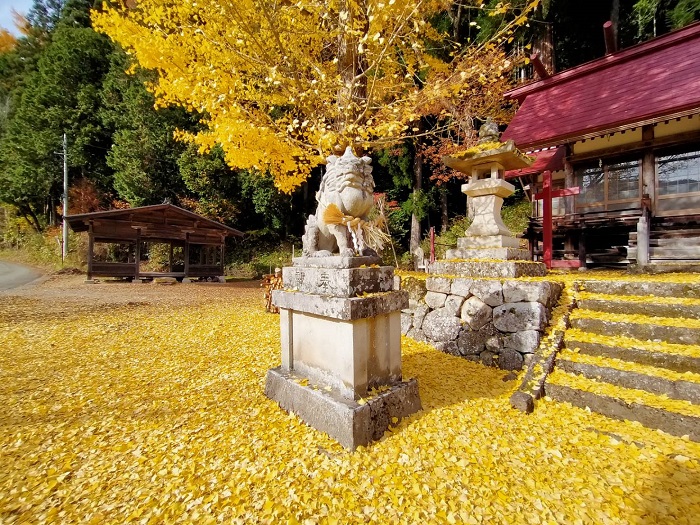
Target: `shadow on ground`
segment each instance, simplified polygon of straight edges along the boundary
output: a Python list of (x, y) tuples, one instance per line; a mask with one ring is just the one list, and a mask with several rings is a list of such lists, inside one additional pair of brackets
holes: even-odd
[(471, 400), (486, 398), (493, 399), (502, 398), (506, 401), (517, 382), (504, 380), (510, 373), (499, 369), (489, 367), (438, 351), (425, 343), (410, 342), (404, 345), (403, 362), (403, 374), (405, 378), (417, 377), (420, 395), (425, 411), (457, 404)]

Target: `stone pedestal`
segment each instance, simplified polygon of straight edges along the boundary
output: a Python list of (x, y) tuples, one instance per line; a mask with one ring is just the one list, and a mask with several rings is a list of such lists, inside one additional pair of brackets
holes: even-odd
[[(445, 164), (464, 173), (470, 174), (470, 183), (462, 186), (462, 192), (466, 194), (474, 211), (473, 221), (463, 237), (458, 239), (456, 248), (447, 251), (445, 260), (432, 263), (428, 268), (429, 273), (495, 278), (545, 275), (546, 271), (544, 264), (529, 262), (531, 258), (529, 251), (520, 247), (520, 240), (512, 234), (503, 222), (501, 215), (503, 199), (513, 194), (516, 187), (503, 179), (504, 170), (521, 168), (529, 165), (532, 161), (519, 154), (512, 143), (508, 142), (499, 148), (469, 155), (442, 158)], [(480, 179), (480, 175), (488, 177)]]
[(528, 250), (519, 248), (519, 239), (500, 235), (497, 236), (462, 237), (457, 239), (457, 248), (447, 250), (446, 255), (446, 260), (459, 259), (464, 259), (468, 260), (475, 259), (521, 260), (527, 260), (531, 258)]
[(267, 373), (266, 395), (279, 403), (283, 409), (296, 413), (308, 424), (331, 435), (345, 447), (353, 449), (380, 437), (395, 418), (405, 417), (421, 408), (416, 381), (402, 382), (400, 338), (401, 334), (400, 311), (408, 306), (408, 293), (393, 290), (393, 267), (379, 267), (380, 259), (371, 257), (303, 257), (294, 259), (294, 266), (283, 269), (284, 290), (273, 290), (273, 302), (280, 310), (282, 366)]

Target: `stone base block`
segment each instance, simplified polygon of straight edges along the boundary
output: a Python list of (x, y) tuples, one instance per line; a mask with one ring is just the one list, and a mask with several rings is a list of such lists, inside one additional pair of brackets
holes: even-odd
[(393, 418), (400, 419), (422, 410), (416, 378), (398, 383), (388, 390), (366, 400), (365, 405), (343, 397), (336, 391), (329, 392), (322, 388), (315, 389), (311, 386), (303, 386), (300, 382), (304, 377), (284, 372), (279, 368), (268, 370), (266, 381), (265, 395), (278, 403), (281, 408), (298, 416), (310, 426), (326, 433), (346, 448), (353, 450), (380, 439), (388, 428), (394, 424)]
[(394, 286), (393, 277), (394, 270), (392, 266), (376, 267), (342, 268), (308, 267), (295, 266), (283, 268), (283, 280), (285, 288), (307, 293), (338, 297), (355, 297), (362, 294), (392, 291)]
[(352, 320), (371, 317), (403, 309), (408, 306), (408, 293), (401, 291), (394, 291), (378, 293), (365, 297), (336, 297), (281, 290), (272, 291), (273, 303), (277, 307), (340, 320)]
[(340, 269), (345, 268), (358, 268), (364, 266), (379, 265), (382, 261), (380, 257), (374, 256), (358, 256), (352, 257), (332, 256), (310, 257), (305, 256), (293, 258), (293, 267), (330, 268)]
[(507, 261), (511, 260), (518, 261), (526, 261), (530, 260), (530, 253), (528, 250), (515, 248), (485, 248), (463, 249), (448, 249), (446, 256), (446, 260), (455, 259), (493, 259)]
[(177, 279), (173, 277), (156, 277), (152, 280), (154, 284), (165, 285), (172, 285), (177, 284)]
[(457, 248), (463, 250), (487, 248), (520, 248), (520, 239), (512, 236), (498, 235), (488, 235), (486, 236), (473, 236), (461, 237), (457, 239)]
[(547, 271), (544, 263), (521, 261), (487, 262), (473, 261), (454, 261), (444, 260), (433, 263), (428, 266), (428, 273), (435, 274), (457, 275), (461, 276), (479, 278), (483, 277), (498, 278), (513, 278), (529, 276), (545, 276)]

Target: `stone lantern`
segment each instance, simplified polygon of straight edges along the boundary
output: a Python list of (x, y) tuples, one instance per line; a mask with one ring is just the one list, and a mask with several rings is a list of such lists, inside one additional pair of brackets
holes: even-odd
[(503, 200), (515, 192), (515, 187), (504, 179), (505, 170), (519, 169), (529, 166), (532, 161), (517, 150), (511, 140), (495, 148), (471, 154), (443, 157), (443, 162), (449, 167), (469, 175), (469, 183), (462, 185), (462, 191), (471, 199), (474, 212), (472, 224), (465, 233), (465, 237), (459, 239), (457, 250), (448, 251), (447, 259), (469, 259), (473, 258), (514, 259), (524, 260), (529, 258), (528, 252), (519, 249), (520, 242), (509, 230), (502, 221), (501, 212)]
[(515, 192), (515, 187), (504, 179), (505, 171), (524, 168), (531, 165), (532, 160), (517, 150), (512, 141), (498, 142), (497, 128), (495, 133), (482, 137), (479, 145), (457, 155), (443, 157), (443, 163), (449, 167), (469, 175), (469, 182), (461, 188), (471, 201), (474, 217), (464, 236), (457, 239), (457, 248), (448, 250), (444, 261), (437, 261), (429, 266), (429, 273), (468, 275), (476, 277), (518, 277), (526, 275), (545, 275), (546, 268), (538, 263), (532, 263), (529, 250), (520, 248), (520, 240), (510, 232), (503, 222), (501, 215), (503, 200)]

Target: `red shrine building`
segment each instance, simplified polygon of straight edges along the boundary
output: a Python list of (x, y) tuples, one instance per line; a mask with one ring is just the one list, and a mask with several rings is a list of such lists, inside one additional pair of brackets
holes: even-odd
[(520, 102), (520, 107), (501, 140), (513, 140), (519, 149), (537, 158), (531, 168), (506, 173), (507, 178), (521, 177), (522, 185), (534, 194), (533, 214), (527, 233), (533, 254), (548, 259), (550, 267), (607, 264), (627, 264), (700, 263), (700, 22), (621, 51), (609, 49), (604, 57), (551, 76), (538, 63), (539, 80), (510, 90), (505, 97)]

